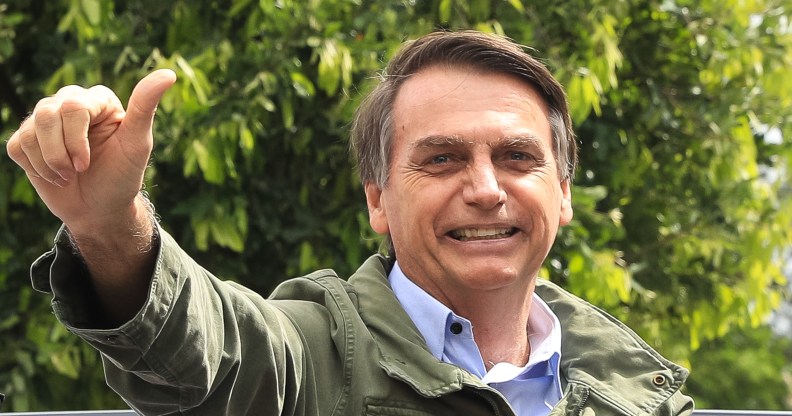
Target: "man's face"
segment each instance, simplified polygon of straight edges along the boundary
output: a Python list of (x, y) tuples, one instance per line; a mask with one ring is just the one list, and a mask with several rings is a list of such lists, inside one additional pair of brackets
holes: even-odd
[(403, 84), (395, 100), (390, 178), (382, 190), (372, 183), (365, 185), (371, 224), (377, 233), (390, 233), (403, 272), (425, 290), (452, 309), (456, 303), (472, 300), (488, 291), (524, 291), (533, 287), (536, 276), (555, 238), (559, 226), (567, 224), (573, 215), (568, 181), (560, 181), (553, 151), (547, 104), (533, 88), (511, 76), (443, 66), (434, 66), (422, 70)]

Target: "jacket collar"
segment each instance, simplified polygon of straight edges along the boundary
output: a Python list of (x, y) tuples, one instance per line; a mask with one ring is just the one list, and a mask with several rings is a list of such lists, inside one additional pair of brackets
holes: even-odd
[[(631, 330), (611, 316), (549, 282), (538, 279), (536, 291), (560, 319), (562, 332), (562, 350), (560, 366), (563, 385), (586, 386), (592, 394), (629, 414), (648, 413), (677, 392), (687, 377), (688, 371), (664, 358), (650, 347)], [(392, 264), (384, 257), (376, 255), (369, 258), (349, 280), (357, 292), (359, 312), (381, 352), (380, 365), (390, 376), (403, 381), (424, 397), (436, 397), (460, 390), (464, 386), (487, 388), (480, 380), (456, 366), (438, 361), (431, 353), (419, 332), (393, 294), (387, 279)]]
[(393, 294), (386, 278), (393, 264), (381, 256), (371, 256), (349, 280), (358, 294), (358, 307), (360, 315), (378, 346), (381, 354), (379, 364), (389, 375), (406, 383), (424, 397), (436, 397), (460, 390), (467, 384), (474, 384), (484, 387), (483, 383), (465, 371), (453, 365), (439, 361), (432, 355), (419, 331)]
[(688, 375), (688, 370), (669, 361), (653, 349), (628, 327), (605, 312), (548, 281), (539, 279), (536, 286), (536, 291), (558, 317), (562, 328), (562, 354), (560, 370), (567, 383), (575, 383), (590, 387), (592, 393), (629, 414), (649, 413), (667, 400), (680, 389)]

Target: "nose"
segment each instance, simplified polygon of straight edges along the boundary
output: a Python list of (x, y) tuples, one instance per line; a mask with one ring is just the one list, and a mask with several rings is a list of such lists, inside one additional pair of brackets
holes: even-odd
[(498, 178), (497, 172), (491, 162), (483, 163), (472, 164), (467, 167), (467, 180), (463, 190), (463, 199), (465, 203), (478, 206), (483, 209), (492, 209), (506, 202), (507, 196), (506, 192), (501, 187)]

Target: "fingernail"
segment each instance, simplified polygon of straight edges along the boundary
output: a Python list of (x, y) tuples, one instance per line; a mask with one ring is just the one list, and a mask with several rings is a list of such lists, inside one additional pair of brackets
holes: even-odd
[(72, 171), (63, 169), (65, 170), (59, 170), (58, 173), (61, 178), (65, 181), (67, 182), (73, 178), (74, 177), (74, 173)]
[(78, 158), (77, 159), (76, 157), (72, 159), (73, 165), (76, 171), (81, 173), (85, 171), (86, 167), (84, 163)]

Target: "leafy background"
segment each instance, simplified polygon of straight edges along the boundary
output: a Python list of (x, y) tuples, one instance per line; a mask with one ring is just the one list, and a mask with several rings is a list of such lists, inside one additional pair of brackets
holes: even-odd
[[(332, 267), (345, 276), (378, 247), (379, 239), (369, 230), (361, 187), (354, 175), (346, 150), (350, 116), (374, 77), (402, 41), (441, 28), (471, 28), (504, 34), (533, 48), (567, 88), (580, 143), (581, 166), (573, 191), (575, 221), (561, 232), (542, 274), (625, 320), (662, 353), (694, 370), (686, 389), (703, 408), (791, 409), (792, 347), (787, 336), (771, 332), (768, 319), (789, 295), (783, 270), (792, 243), (792, 140), (792, 3), (788, 0), (535, 0), (174, 0), (0, 0), (0, 137), (7, 138), (39, 99), (68, 84), (108, 84), (125, 101), (135, 82), (154, 68), (172, 68), (180, 79), (161, 104), (155, 127), (155, 151), (146, 184), (165, 226), (197, 260), (223, 278), (237, 280), (265, 294), (281, 280), (321, 267)], [(6, 157), (0, 157), (0, 391), (8, 395), (5, 411), (123, 408), (123, 403), (104, 385), (98, 356), (56, 323), (46, 297), (29, 288), (29, 263), (49, 248), (58, 224), (39, 201), (20, 170)]]

